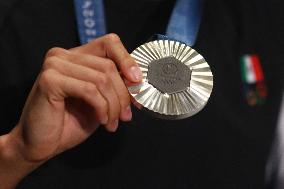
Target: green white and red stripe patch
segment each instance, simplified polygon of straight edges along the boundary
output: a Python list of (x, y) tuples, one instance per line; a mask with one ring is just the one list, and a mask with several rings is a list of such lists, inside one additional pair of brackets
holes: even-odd
[(252, 55), (246, 55), (242, 56), (240, 60), (241, 66), (241, 76), (244, 86), (244, 91), (246, 99), (248, 105), (253, 106), (263, 104), (264, 101), (267, 96), (267, 89), (264, 80), (264, 74), (261, 65), (260, 59), (258, 55), (254, 54)]
[(241, 68), (242, 80), (245, 82), (249, 84), (252, 84), (263, 81), (264, 79), (263, 73), (260, 62), (259, 57), (256, 55), (246, 55), (241, 58), (242, 70)]

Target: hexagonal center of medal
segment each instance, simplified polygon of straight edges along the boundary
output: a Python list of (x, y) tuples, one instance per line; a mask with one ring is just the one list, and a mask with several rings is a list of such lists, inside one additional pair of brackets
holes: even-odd
[(191, 74), (191, 70), (185, 65), (175, 58), (171, 56), (170, 56), (168, 57), (167, 57), (152, 61), (149, 65), (148, 70), (148, 82), (163, 93), (167, 93), (170, 94), (179, 92), (187, 89), (190, 85)]

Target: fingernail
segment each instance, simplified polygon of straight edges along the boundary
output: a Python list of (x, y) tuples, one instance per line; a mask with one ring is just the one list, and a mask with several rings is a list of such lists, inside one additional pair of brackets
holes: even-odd
[(108, 123), (108, 116), (105, 116), (102, 120), (102, 124), (105, 125)]
[(118, 119), (114, 121), (112, 125), (113, 125), (113, 131), (116, 131), (118, 127), (118, 123), (119, 123)]
[(125, 119), (129, 121), (132, 119), (132, 113), (131, 108), (129, 105), (125, 110)]
[(130, 75), (132, 80), (136, 82), (139, 82), (142, 78), (142, 73), (139, 67), (135, 66), (132, 66), (130, 69)]

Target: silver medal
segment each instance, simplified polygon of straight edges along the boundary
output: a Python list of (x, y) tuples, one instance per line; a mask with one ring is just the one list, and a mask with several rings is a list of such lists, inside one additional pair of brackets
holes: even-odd
[(183, 119), (191, 116), (203, 109), (210, 97), (213, 87), (213, 76), (210, 67), (203, 57), (193, 49), (191, 47), (177, 41), (169, 40), (157, 40), (146, 43), (140, 46), (133, 51), (131, 55), (138, 64), (143, 74), (143, 79), (141, 83), (129, 86), (128, 89), (134, 100), (134, 104), (139, 108), (144, 110), (159, 118), (166, 119)]

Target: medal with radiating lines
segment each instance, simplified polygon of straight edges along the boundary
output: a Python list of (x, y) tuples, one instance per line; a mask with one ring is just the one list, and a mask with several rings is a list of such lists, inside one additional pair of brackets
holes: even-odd
[(157, 40), (146, 43), (140, 46), (133, 51), (131, 55), (138, 64), (143, 74), (143, 79), (141, 83), (129, 86), (128, 89), (131, 95), (134, 99), (134, 104), (141, 109), (145, 110), (158, 118), (167, 119), (183, 119), (192, 116), (204, 108), (210, 97), (213, 87), (213, 76), (210, 67), (203, 57), (195, 50), (183, 43), (171, 40)]

